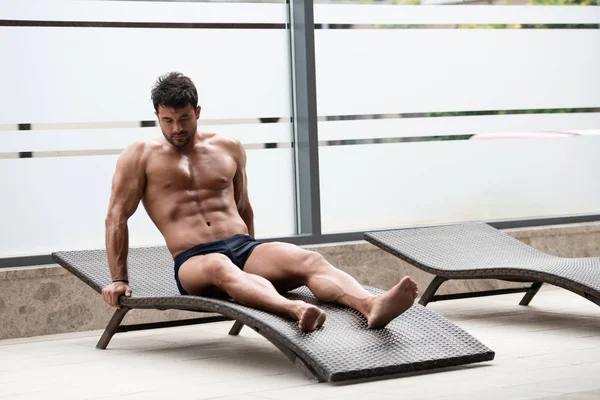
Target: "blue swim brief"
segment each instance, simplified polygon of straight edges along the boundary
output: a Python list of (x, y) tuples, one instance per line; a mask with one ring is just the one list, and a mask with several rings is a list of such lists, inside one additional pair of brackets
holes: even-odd
[(196, 256), (218, 253), (223, 254), (229, 258), (232, 262), (242, 270), (247, 260), (257, 245), (261, 244), (252, 237), (248, 235), (240, 234), (231, 237), (227, 239), (202, 244), (189, 249), (181, 253), (175, 257), (174, 274), (178, 289), (182, 295), (188, 295), (187, 291), (181, 285), (178, 275), (180, 267), (190, 258)]

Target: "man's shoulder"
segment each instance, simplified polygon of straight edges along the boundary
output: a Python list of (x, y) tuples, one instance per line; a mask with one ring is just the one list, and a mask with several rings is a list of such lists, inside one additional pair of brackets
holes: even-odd
[(239, 139), (233, 136), (229, 135), (214, 133), (203, 133), (211, 142), (217, 145), (223, 146), (231, 150), (239, 150), (242, 146), (242, 145)]
[(154, 138), (148, 139), (138, 140), (131, 143), (126, 146), (124, 150), (135, 152), (142, 152), (153, 149), (158, 148), (164, 145), (160, 142), (160, 138)]
[(131, 158), (136, 159), (144, 159), (147, 154), (154, 149), (161, 147), (159, 140), (155, 139), (147, 139), (135, 141), (126, 146), (121, 153), (121, 157)]

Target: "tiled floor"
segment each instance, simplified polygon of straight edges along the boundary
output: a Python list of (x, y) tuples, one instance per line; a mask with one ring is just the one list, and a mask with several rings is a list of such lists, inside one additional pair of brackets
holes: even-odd
[(308, 379), (287, 360), (274, 346), (250, 329), (245, 328), (237, 338), (227, 335), (230, 323), (223, 323), (117, 334), (106, 351), (95, 350), (95, 344), (101, 332), (93, 332), (0, 341), (0, 400), (16, 399), (121, 399), (130, 400), (163, 399), (249, 399), (254, 400), (277, 399), (465, 399), (600, 399), (600, 307), (565, 290), (548, 287), (542, 289), (529, 307), (517, 306), (521, 295), (511, 295), (433, 303), (429, 306), (468, 331), (496, 352), (496, 359), (491, 362), (413, 375), (343, 384), (317, 383)]

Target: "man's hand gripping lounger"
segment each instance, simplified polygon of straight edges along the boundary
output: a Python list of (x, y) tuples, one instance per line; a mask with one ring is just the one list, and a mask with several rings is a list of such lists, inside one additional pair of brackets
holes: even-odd
[(314, 305), (285, 298), (280, 293), (305, 285), (323, 302), (334, 302), (357, 310), (365, 316), (370, 328), (383, 328), (392, 320), (412, 306), (418, 294), (416, 282), (406, 276), (389, 291), (380, 295), (371, 295), (351, 276), (328, 263), (320, 254), (286, 243), (260, 243), (254, 240), (254, 217), (247, 190), (246, 155), (241, 143), (234, 138), (196, 131), (200, 113), (195, 86), (190, 79), (178, 73), (170, 73), (159, 78), (152, 92), (152, 99), (163, 136), (156, 139), (133, 143), (120, 154), (113, 180), (112, 191), (106, 223), (106, 246), (111, 276), (114, 282), (103, 290), (105, 301), (112, 306), (117, 306), (119, 295), (130, 295), (127, 272), (128, 235), (127, 222), (141, 201), (150, 217), (162, 234), (175, 261), (174, 269), (175, 281), (182, 294), (209, 296), (228, 296), (245, 305), (287, 316), (298, 321), (299, 330), (310, 332), (320, 327), (326, 320), (326, 313)]

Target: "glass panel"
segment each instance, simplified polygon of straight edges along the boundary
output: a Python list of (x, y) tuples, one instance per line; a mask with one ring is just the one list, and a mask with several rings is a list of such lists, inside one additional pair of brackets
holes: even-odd
[(358, 2), (331, 2), (315, 5), (315, 34), (321, 199), (323, 233), (330, 233), (479, 220), (495, 220), (576, 215), (600, 212), (600, 166), (595, 150), (600, 143), (600, 75), (590, 72), (600, 69), (600, 7), (431, 6), (425, 7)]
[(406, 143), (336, 146), (320, 147), (320, 159), (322, 220), (323, 232), (327, 233), (482, 220), (487, 221), (600, 213), (600, 160), (597, 150), (600, 146), (600, 135), (541, 140), (535, 139), (471, 140), (447, 142)]
[[(154, 120), (153, 107), (150, 101), (150, 89), (158, 76), (169, 71), (181, 71), (193, 79), (198, 89), (203, 118), (218, 119), (270, 117), (290, 117), (291, 112), (288, 33), (283, 29), (192, 29), (76, 28), (2, 27), (0, 35), (11, 40), (0, 40), (0, 54), (3, 54), (3, 73), (0, 77), (3, 92), (12, 95), (0, 97), (0, 124), (17, 123), (46, 123)], [(36, 107), (23, 106), (35, 102)]]
[[(320, 116), (489, 110), (539, 109), (593, 107), (600, 107), (600, 74), (591, 73), (600, 69), (600, 30), (505, 30), (469, 29), (447, 30), (434, 29), (378, 30), (344, 30), (320, 30), (315, 33), (318, 112)], [(583, 67), (588, 73), (577, 73)]]
[[(0, 5), (4, 18), (24, 21), (31, 20), (35, 26), (0, 26), (0, 53), (3, 59), (3, 73), (0, 80), (4, 93), (0, 100), (0, 177), (5, 189), (0, 200), (0, 215), (4, 228), (0, 235), (0, 257), (47, 254), (53, 251), (104, 248), (104, 221), (118, 152), (129, 143), (159, 135), (150, 98), (150, 90), (158, 76), (169, 71), (180, 71), (192, 78), (198, 88), (202, 110), (199, 130), (235, 135), (245, 144), (248, 156), (247, 169), (250, 197), (255, 213), (256, 237), (295, 235), (295, 190), (291, 114), (290, 48), (287, 26), (287, 5), (282, 1), (277, 4), (138, 2), (63, 2), (61, 7), (43, 2), (21, 3), (13, 8)], [(141, 205), (130, 221), (130, 245), (137, 246), (165, 244)], [(63, 21), (93, 21), (92, 27), (68, 24)], [(18, 158), (20, 151), (34, 158)]]

